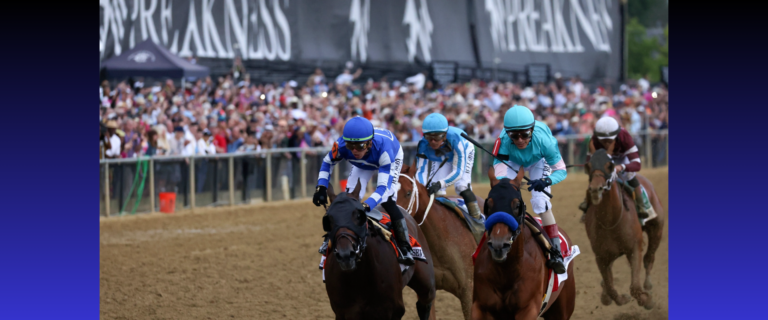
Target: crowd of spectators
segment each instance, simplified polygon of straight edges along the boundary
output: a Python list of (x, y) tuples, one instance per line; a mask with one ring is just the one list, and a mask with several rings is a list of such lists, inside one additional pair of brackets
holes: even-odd
[(531, 109), (538, 120), (546, 123), (556, 137), (564, 142), (567, 135), (591, 133), (597, 120), (604, 116), (614, 117), (636, 138), (643, 129), (667, 129), (668, 93), (663, 85), (652, 87), (647, 79), (630, 80), (614, 91), (608, 86), (588, 86), (577, 77), (565, 78), (556, 73), (552, 82), (530, 86), (477, 80), (440, 86), (430, 81), (425, 71), (400, 82), (383, 79), (362, 79), (360, 68), (354, 72), (349, 68), (333, 79), (327, 78), (319, 68), (303, 84), (292, 80), (282, 83), (255, 83), (237, 60), (231, 73), (224, 76), (188, 81), (178, 88), (171, 79), (162, 83), (144, 84), (141, 79), (131, 79), (118, 83), (114, 88), (105, 80), (100, 87), (101, 158), (132, 158), (142, 156), (181, 156), (245, 152), (276, 148), (329, 146), (339, 138), (346, 120), (358, 115), (368, 118), (376, 126), (391, 130), (401, 142), (417, 141), (422, 137), (421, 122), (430, 113), (439, 112), (445, 115), (451, 125), (461, 128), (476, 140), (489, 140), (498, 136), (502, 129), (503, 114), (513, 105), (522, 105)]

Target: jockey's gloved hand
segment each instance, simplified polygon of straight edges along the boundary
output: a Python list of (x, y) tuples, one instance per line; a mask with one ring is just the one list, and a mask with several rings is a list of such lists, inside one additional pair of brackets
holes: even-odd
[(440, 192), (441, 187), (442, 187), (440, 182), (433, 182), (428, 188), (428, 196), (437, 193), (439, 190)]
[(316, 191), (314, 194), (313, 198), (313, 202), (316, 206), (320, 206), (326, 204), (327, 204), (327, 196), (326, 189), (328, 189), (324, 186), (320, 185), (321, 186), (317, 186)]
[(540, 192), (544, 191), (546, 187), (550, 186), (552, 184), (552, 180), (551, 179), (547, 177), (548, 178), (544, 178), (527, 182), (527, 184), (531, 186), (528, 189), (528, 191), (534, 190)]
[(365, 211), (366, 212), (370, 212), (371, 210), (368, 204), (364, 202), (363, 201), (362, 205)]

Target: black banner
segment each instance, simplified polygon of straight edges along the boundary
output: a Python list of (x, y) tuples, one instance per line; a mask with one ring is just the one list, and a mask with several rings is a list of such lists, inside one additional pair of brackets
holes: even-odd
[(559, 72), (565, 77), (578, 75), (583, 79), (619, 79), (621, 74), (622, 46), (622, 19), (619, 0), (474, 0), (475, 6), (476, 37), (481, 62), (484, 67), (494, 66), (494, 58), (500, 59), (499, 68), (519, 71), (523, 71), (528, 64), (542, 63), (550, 65), (552, 72)]
[[(387, 68), (415, 66), (425, 69), (435, 62), (448, 62), (458, 64), (454, 71), (454, 81), (463, 81), (469, 77), (477, 77), (487, 80), (520, 81), (526, 65), (534, 63), (550, 64), (552, 72), (560, 72), (565, 76), (578, 74), (584, 79), (609, 77), (619, 78), (621, 56), (620, 32), (622, 23), (618, 0), (395, 0), (385, 1), (351, 0), (101, 0), (100, 5), (100, 56), (103, 60), (126, 51), (145, 39), (150, 39), (182, 57), (195, 56), (204, 61), (219, 59), (230, 60), (239, 55), (246, 62), (262, 61), (268, 65), (292, 64), (340, 66), (349, 61), (362, 66)], [(441, 76), (440, 82), (448, 79), (447, 73)], [(477, 58), (473, 44), (477, 46)]]

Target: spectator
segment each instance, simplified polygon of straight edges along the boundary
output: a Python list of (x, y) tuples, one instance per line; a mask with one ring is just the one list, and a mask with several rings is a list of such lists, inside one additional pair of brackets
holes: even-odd
[(195, 154), (195, 145), (193, 141), (187, 140), (185, 136), (184, 129), (180, 126), (174, 127), (174, 134), (173, 138), (170, 142), (171, 150), (170, 155), (177, 156), (190, 156)]
[(105, 157), (108, 159), (115, 159), (121, 157), (122, 144), (122, 140), (118, 136), (116, 132), (117, 128), (117, 122), (114, 120), (109, 120), (106, 125), (107, 131), (107, 135), (109, 138), (109, 148), (105, 152)]
[(213, 139), (212, 134), (210, 130), (206, 128), (202, 132), (198, 132), (199, 138), (197, 141), (197, 154), (208, 155), (212, 154), (216, 154), (216, 149), (213, 143)]

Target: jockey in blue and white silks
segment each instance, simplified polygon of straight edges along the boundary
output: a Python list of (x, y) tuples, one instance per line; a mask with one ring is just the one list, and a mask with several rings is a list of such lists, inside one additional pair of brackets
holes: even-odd
[(449, 126), (447, 120), (442, 114), (432, 113), (425, 118), (422, 127), (424, 136), (418, 145), (417, 158), (417, 168), (416, 179), (423, 185), (427, 187), (429, 196), (436, 193), (444, 195), (447, 187), (453, 185), (456, 191), (463, 199), (471, 216), (476, 219), (480, 218), (480, 210), (475, 196), (472, 191), (471, 184), (471, 174), (474, 161), (475, 147), (460, 135), (465, 132), (458, 128)]
[[(548, 126), (541, 122), (535, 120), (533, 114), (527, 107), (515, 105), (507, 111), (504, 117), (504, 125), (505, 131), (501, 133), (494, 146), (493, 153), (516, 170), (522, 166), (530, 180), (528, 190), (532, 192), (531, 200), (533, 211), (541, 217), (543, 226), (552, 241), (553, 249), (547, 265), (552, 268), (558, 273), (566, 272), (560, 252), (560, 242), (558, 229), (552, 210), (552, 206), (549, 197), (541, 191), (551, 192), (551, 186), (564, 180), (567, 175), (566, 167), (560, 154), (557, 140), (552, 134)], [(494, 164), (495, 173), (498, 179), (507, 178), (514, 179), (516, 175), (515, 171), (510, 170), (496, 158)]]
[[(354, 190), (359, 181), (362, 187), (358, 196), (361, 200), (365, 193), (365, 186), (375, 173), (377, 175), (377, 186), (375, 190), (363, 203), (363, 207), (368, 211), (380, 204), (390, 216), (398, 244), (403, 254), (399, 258), (401, 263), (408, 265), (414, 264), (406, 223), (396, 204), (397, 192), (392, 188), (393, 184), (397, 184), (403, 161), (403, 150), (394, 134), (386, 129), (374, 128), (371, 122), (365, 118), (357, 116), (351, 119), (345, 124), (342, 136), (334, 144), (333, 148), (325, 157), (321, 166), (313, 202), (317, 206), (327, 204), (326, 191), (333, 166), (343, 160), (348, 160), (353, 167), (348, 178), (347, 190)], [(323, 255), (327, 249), (328, 237), (321, 247), (320, 251)]]

